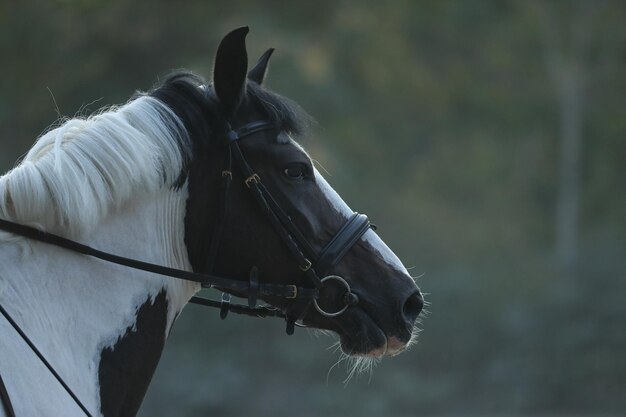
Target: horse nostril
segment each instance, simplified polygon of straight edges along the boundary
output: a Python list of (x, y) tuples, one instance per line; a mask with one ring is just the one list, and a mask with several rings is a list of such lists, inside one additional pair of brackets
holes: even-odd
[(422, 310), (424, 303), (423, 297), (419, 291), (416, 291), (408, 297), (403, 306), (403, 311), (402, 309), (403, 316), (407, 323), (412, 326)]

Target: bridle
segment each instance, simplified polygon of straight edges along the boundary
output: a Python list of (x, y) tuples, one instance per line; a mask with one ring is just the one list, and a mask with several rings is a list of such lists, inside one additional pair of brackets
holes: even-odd
[[(300, 309), (288, 309), (284, 316), (287, 323), (287, 334), (293, 334), (295, 322), (305, 314), (311, 303), (319, 313), (327, 317), (335, 317), (345, 312), (348, 307), (358, 303), (358, 296), (352, 292), (347, 280), (335, 275), (326, 275), (331, 268), (337, 265), (367, 230), (373, 226), (365, 215), (357, 213), (353, 214), (318, 254), (313, 247), (265, 186), (260, 177), (247, 162), (239, 145), (239, 141), (260, 132), (278, 130), (274, 124), (259, 119), (236, 129), (227, 124), (226, 139), (226, 159), (222, 173), (221, 201), (211, 240), (205, 269), (208, 274), (212, 272), (227, 210), (229, 191), (233, 176), (233, 160), (244, 180), (244, 184), (252, 195), (260, 210), (264, 213), (292, 256), (312, 288), (303, 289), (292, 284), (285, 287), (292, 289), (291, 294), (282, 297), (289, 299), (303, 298), (308, 301)], [(341, 299), (344, 305), (336, 311), (329, 311), (321, 306), (318, 299), (326, 283), (339, 283), (345, 291)], [(244, 293), (248, 299), (248, 307), (255, 310), (258, 293), (258, 272), (256, 267), (252, 267), (249, 276), (249, 286)], [(225, 303), (229, 301), (229, 296), (223, 296), (220, 308), (224, 307)], [(191, 302), (205, 303), (199, 299), (193, 298)]]
[[(192, 303), (219, 308), (222, 320), (231, 312), (258, 317), (277, 317), (286, 319), (286, 334), (293, 334), (295, 325), (306, 326), (297, 323), (306, 313), (312, 304), (322, 316), (333, 317), (341, 315), (351, 306), (358, 304), (359, 299), (345, 279), (337, 275), (325, 275), (342, 260), (346, 254), (370, 228), (375, 228), (364, 214), (353, 213), (322, 250), (318, 253), (296, 226), (290, 216), (284, 211), (265, 186), (260, 177), (247, 162), (238, 142), (259, 132), (279, 129), (272, 123), (258, 119), (234, 130), (228, 123), (225, 136), (226, 160), (221, 175), (221, 200), (212, 234), (204, 273), (186, 271), (145, 262), (108, 253), (60, 236), (6, 220), (0, 219), (0, 230), (97, 258), (109, 262), (136, 269), (171, 277), (200, 283), (203, 288), (215, 288), (223, 291), (221, 302), (196, 296), (189, 299)], [(272, 284), (259, 282), (259, 269), (252, 265), (248, 281), (239, 280), (212, 275), (226, 214), (233, 175), (233, 163), (244, 179), (243, 183), (250, 192), (257, 205), (266, 216), (281, 239), (311, 286), (304, 287), (293, 284)], [(87, 416), (92, 416), (86, 408), (4, 308), (0, 303), (0, 312), (43, 363)], [(338, 286), (343, 293), (339, 298), (343, 305), (332, 311), (320, 301), (323, 292), (332, 286)], [(275, 297), (288, 300), (289, 304), (284, 311), (270, 305), (257, 306), (258, 297)], [(15, 417), (6, 389), (0, 376), (0, 399), (8, 416)], [(248, 299), (248, 305), (231, 304), (231, 292)]]

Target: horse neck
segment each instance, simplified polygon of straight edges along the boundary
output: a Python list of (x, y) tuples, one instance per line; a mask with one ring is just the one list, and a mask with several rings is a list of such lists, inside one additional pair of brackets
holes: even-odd
[[(49, 245), (29, 242), (30, 250), (21, 250), (18, 246), (7, 243), (0, 246), (0, 279), (6, 281), (4, 293), (0, 295), (0, 302), (17, 320), (22, 328), (90, 410), (101, 410), (103, 415), (135, 415), (159, 359), (167, 335), (176, 316), (198, 288), (196, 284), (134, 270), (83, 256)], [(176, 268), (190, 269), (184, 242), (184, 219), (186, 192), (168, 190), (155, 195), (136, 197), (99, 226), (84, 242), (105, 251)], [(8, 363), (0, 363), (3, 377), (24, 400), (18, 407), (41, 407), (42, 415), (51, 413), (50, 404), (59, 404), (58, 397), (68, 397), (56, 389), (50, 389), (49, 375), (24, 348), (5, 327), (0, 327), (3, 339), (10, 334), (15, 348), (6, 358)], [(34, 387), (33, 381), (48, 381), (47, 386)], [(40, 402), (32, 400), (33, 395), (42, 397)], [(68, 415), (64, 408), (57, 415)], [(51, 391), (55, 398), (45, 398)], [(26, 411), (24, 415), (39, 415)]]

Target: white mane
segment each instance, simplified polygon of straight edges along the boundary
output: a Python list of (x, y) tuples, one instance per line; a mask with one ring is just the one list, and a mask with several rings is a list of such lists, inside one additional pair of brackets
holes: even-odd
[(20, 164), (0, 178), (0, 218), (34, 226), (47, 231), (74, 237), (87, 233), (94, 228), (113, 210), (120, 207), (133, 195), (172, 186), (180, 175), (186, 155), (189, 151), (189, 141), (182, 122), (168, 107), (156, 99), (148, 96), (143, 96), (124, 105), (84, 119), (79, 118), (70, 120), (40, 137)]

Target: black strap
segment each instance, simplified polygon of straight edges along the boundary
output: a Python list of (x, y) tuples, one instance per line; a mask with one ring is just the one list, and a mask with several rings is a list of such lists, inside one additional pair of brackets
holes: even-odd
[(367, 230), (372, 227), (366, 215), (354, 213), (322, 251), (314, 267), (319, 272), (323, 274), (338, 263)]
[(8, 392), (0, 374), (0, 401), (2, 403), (5, 413), (8, 417), (16, 417)]
[[(269, 193), (264, 192), (264, 187), (261, 187), (260, 180), (254, 177), (255, 173), (247, 163), (243, 155), (239, 146), (236, 142), (232, 142), (233, 154), (235, 160), (245, 177), (250, 180), (246, 184), (250, 189), (255, 201), (267, 216), (276, 232), (285, 244), (300, 267), (304, 271), (308, 271), (311, 265), (311, 261), (307, 259), (302, 250), (294, 238), (283, 226), (277, 213), (272, 208), (267, 197)], [(314, 286), (319, 287), (320, 283), (318, 278), (311, 276)]]
[(21, 329), (1, 304), (0, 307), (0, 312), (11, 325), (33, 352), (46, 367), (48, 370), (62, 386), (75, 402), (88, 417), (92, 417), (92, 415), (74, 393), (67, 385), (54, 368), (46, 359), (33, 343)]
[[(230, 304), (230, 300), (229, 295), (225, 293), (227, 300), (223, 298), (222, 301), (217, 301), (197, 296), (194, 297), (189, 301), (195, 304), (218, 308), (227, 313), (228, 312), (262, 318), (269, 317), (274, 317), (285, 318), (285, 314), (281, 310), (268, 306), (263, 306), (252, 308), (248, 306), (237, 304)], [(227, 317), (224, 313), (222, 318)]]
[(226, 135), (229, 147), (239, 168), (244, 176), (246, 185), (250, 190), (255, 200), (268, 217), (276, 232), (283, 241), (296, 260), (300, 268), (317, 289), (321, 286), (321, 281), (311, 266), (315, 258), (315, 251), (295, 225), (291, 219), (282, 209), (247, 162), (237, 141), (260, 131), (277, 129), (272, 123), (260, 120), (249, 123), (235, 130), (228, 125), (228, 131)]
[[(18, 235), (42, 242), (61, 247), (106, 261), (136, 269), (184, 280), (201, 283), (205, 287), (218, 287), (223, 290), (246, 294), (249, 290), (249, 282), (230, 279), (212, 275), (181, 270), (123, 257), (98, 250), (91, 247), (57, 235), (12, 222), (0, 218), (0, 229)], [(317, 290), (313, 288), (296, 287), (295, 285), (265, 284), (259, 284), (258, 293), (262, 295), (275, 296), (286, 298), (307, 298), (311, 299), (317, 296)]]
[(275, 212), (284, 227), (293, 235), (295, 239), (301, 247), (302, 252), (306, 255), (307, 258), (313, 262), (317, 257), (316, 252), (312, 246), (297, 227), (290, 216), (285, 212), (261, 181), (258, 185), (266, 197), (268, 203)]
[(220, 204), (218, 208), (218, 212), (213, 226), (213, 230), (210, 243), (209, 251), (206, 262), (204, 272), (208, 274), (212, 273), (217, 255), (217, 253), (226, 217), (229, 199), (230, 186), (232, 182), (232, 157), (230, 147), (227, 151), (227, 156), (224, 168), (221, 173), (221, 187)]
[(236, 139), (230, 136), (227, 138), (231, 141), (234, 140), (238, 140), (245, 137), (249, 136), (260, 131), (267, 130), (277, 129), (274, 124), (263, 120), (259, 120), (247, 124), (239, 128), (234, 131), (237, 135)]

